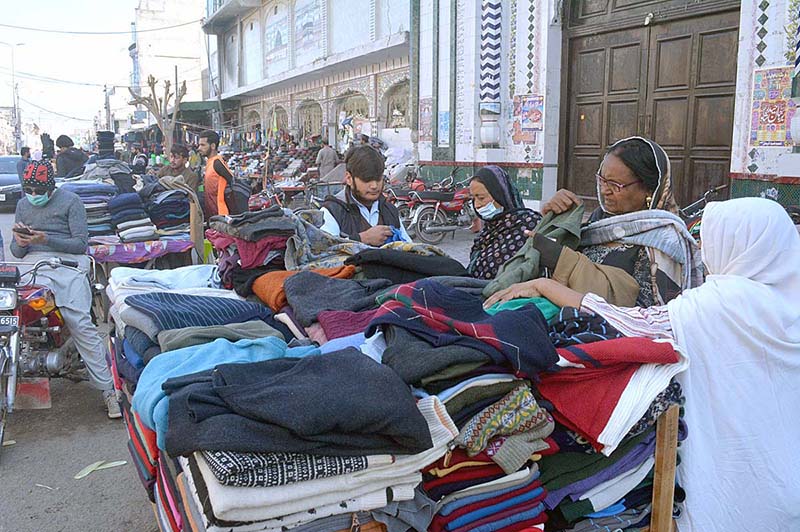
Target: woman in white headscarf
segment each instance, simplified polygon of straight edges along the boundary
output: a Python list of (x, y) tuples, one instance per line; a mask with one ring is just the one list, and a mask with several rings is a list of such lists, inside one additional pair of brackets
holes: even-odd
[(745, 198), (707, 205), (701, 229), (702, 257), (709, 274), (704, 285), (687, 291), (664, 307), (624, 308), (613, 306), (594, 294), (579, 294), (549, 279), (534, 280), (523, 297), (541, 295), (561, 306), (572, 306), (600, 315), (626, 336), (672, 339), (685, 349), (691, 362), (688, 371), (679, 377), (686, 396), (686, 419), (690, 437), (681, 445), (680, 482), (687, 492), (685, 513), (678, 522), (680, 532), (723, 532), (740, 531), (779, 532), (800, 530), (800, 462), (796, 450), (800, 436), (800, 237), (786, 212), (772, 200)]

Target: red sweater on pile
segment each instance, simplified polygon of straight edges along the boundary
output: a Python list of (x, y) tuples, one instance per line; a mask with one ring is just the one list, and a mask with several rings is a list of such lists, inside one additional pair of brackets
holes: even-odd
[(540, 381), (537, 387), (542, 396), (553, 404), (555, 411), (551, 413), (562, 424), (586, 437), (595, 447), (599, 447), (597, 440), (602, 433), (630, 380), (642, 364), (676, 364), (679, 359), (671, 344), (643, 338), (621, 338), (558, 349), (560, 371), (540, 373)]

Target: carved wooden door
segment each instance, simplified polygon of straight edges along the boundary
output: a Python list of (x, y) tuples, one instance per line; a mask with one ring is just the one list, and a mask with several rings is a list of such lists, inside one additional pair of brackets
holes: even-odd
[(652, 138), (661, 144), (670, 156), (675, 191), (680, 204), (687, 204), (707, 189), (728, 180), (732, 139), (739, 18), (736, 1), (712, 0), (699, 4), (691, 0), (575, 0), (568, 5), (562, 120), (562, 157), (560, 161), (560, 185), (591, 201), (597, 195), (594, 175), (608, 146), (619, 139), (636, 134)]

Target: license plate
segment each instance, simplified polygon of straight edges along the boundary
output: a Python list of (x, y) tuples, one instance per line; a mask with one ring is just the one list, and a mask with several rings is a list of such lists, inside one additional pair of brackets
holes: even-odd
[(0, 326), (18, 326), (19, 322), (19, 316), (0, 316)]
[(6, 201), (6, 194), (0, 194), (0, 201)]

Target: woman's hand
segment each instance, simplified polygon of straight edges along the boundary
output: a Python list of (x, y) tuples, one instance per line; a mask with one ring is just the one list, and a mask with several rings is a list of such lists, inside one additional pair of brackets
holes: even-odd
[(497, 303), (522, 298), (544, 297), (551, 301), (555, 305), (561, 307), (569, 307), (580, 308), (582, 300), (584, 295), (567, 287), (552, 279), (542, 278), (532, 280), (522, 283), (518, 283), (504, 290), (499, 291), (486, 300), (484, 304), (484, 308), (488, 308)]
[(572, 192), (566, 189), (562, 189), (557, 191), (555, 195), (543, 205), (541, 212), (543, 215), (553, 211), (554, 214), (560, 214), (570, 210), (575, 206), (580, 205), (584, 202)]
[(508, 301), (515, 299), (538, 297), (540, 294), (535, 285), (537, 280), (529, 281), (515, 284), (494, 294), (487, 299), (484, 304), (484, 308), (488, 308), (498, 303)]

